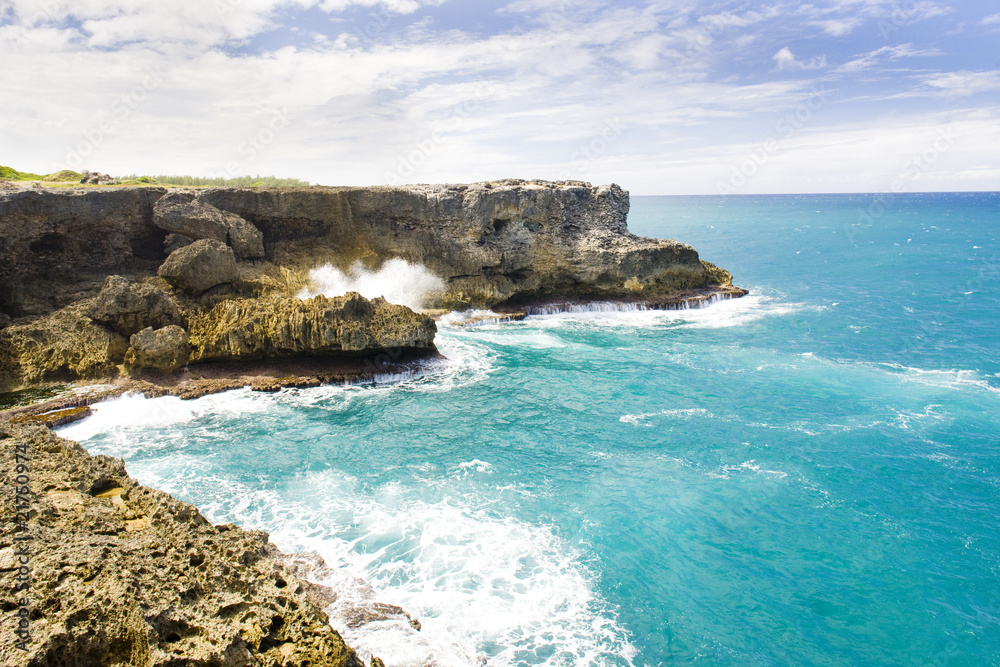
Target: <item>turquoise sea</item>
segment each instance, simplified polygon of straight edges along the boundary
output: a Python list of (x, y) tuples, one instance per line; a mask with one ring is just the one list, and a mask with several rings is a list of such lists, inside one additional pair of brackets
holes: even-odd
[(579, 312), (467, 329), (441, 324), (438, 345), (448, 360), (420, 375), (364, 386), (287, 390), (274, 395), (237, 391), (193, 401), (128, 397), (100, 405), (95, 416), (60, 431), (95, 452), (123, 457), (135, 478), (196, 504), (211, 520), (267, 530), (282, 550), (319, 552), (336, 571), (318, 574), (341, 591), (343, 604), (369, 597), (402, 606), (423, 622), (420, 633), (398, 620), (349, 629), (331, 608), (332, 624), (365, 655), (372, 650), (392, 667), (431, 665), (1000, 665), (1000, 219), (1000, 194), (754, 196), (633, 198), (629, 227), (638, 234), (679, 239), (732, 273), (751, 296), (681, 312)]

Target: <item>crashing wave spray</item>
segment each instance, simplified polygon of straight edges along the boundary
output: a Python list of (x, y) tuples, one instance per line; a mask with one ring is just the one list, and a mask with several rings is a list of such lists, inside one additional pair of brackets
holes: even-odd
[(378, 270), (372, 271), (364, 268), (360, 261), (354, 263), (346, 274), (330, 264), (309, 271), (310, 287), (302, 290), (297, 296), (302, 300), (319, 295), (334, 297), (353, 291), (367, 298), (383, 297), (391, 303), (407, 306), (415, 310), (422, 308), (428, 293), (445, 290), (444, 281), (420, 265), (414, 265), (402, 259), (396, 258), (386, 261)]

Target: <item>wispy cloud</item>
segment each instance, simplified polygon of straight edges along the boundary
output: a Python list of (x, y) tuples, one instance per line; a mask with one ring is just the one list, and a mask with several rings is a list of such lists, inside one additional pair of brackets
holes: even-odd
[(771, 58), (775, 61), (777, 70), (812, 70), (825, 68), (827, 65), (827, 60), (825, 55), (813, 58), (807, 61), (802, 61), (797, 58), (788, 47), (784, 47)]
[[(433, 145), (412, 168), (414, 181), (465, 181), (509, 175), (616, 180), (648, 193), (664, 187), (712, 191), (717, 178), (706, 164), (732, 164), (733, 155), (773, 135), (775, 124), (796, 111), (822, 85), (831, 87), (830, 101), (774, 160), (773, 177), (764, 173), (754, 184), (776, 192), (781, 179), (809, 173), (809, 189), (857, 189), (865, 174), (851, 167), (845, 145), (861, 145), (892, 125), (880, 115), (896, 103), (914, 137), (923, 116), (929, 124), (957, 98), (980, 104), (991, 123), (997, 119), (998, 72), (981, 72), (962, 39), (946, 32), (960, 23), (941, 3), (881, 0), (816, 0), (810, 5), (740, 8), (722, 0), (524, 0), (448, 14), (452, 5), (442, 0), (209, 0), (179, 4), (89, 0), (9, 0), (0, 18), (0, 53), (5, 100), (4, 163), (44, 172), (72, 150), (86, 158), (85, 167), (110, 172), (177, 171), (216, 175), (235, 159), (243, 168), (330, 183), (377, 183), (431, 137)], [(873, 48), (879, 21), (917, 21), (936, 12), (944, 19), (908, 29), (906, 44)], [(240, 149), (279, 113), (289, 122), (262, 150), (245, 160)], [(1000, 167), (979, 145), (962, 168), (981, 179)], [(594, 160), (573, 160), (580, 148), (599, 138), (613, 122), (616, 139)], [(906, 132), (893, 130), (893, 142), (879, 144), (894, 157), (905, 154)], [(360, 39), (356, 27), (376, 15), (381, 23), (376, 35)], [(839, 114), (874, 121), (849, 131), (839, 120)], [(158, 72), (157, 86), (139, 90), (150, 66)], [(103, 125), (111, 128), (91, 150), (86, 143)], [(120, 115), (120, 99), (139, 99), (135, 109)], [(984, 29), (979, 50), (991, 48)], [(957, 148), (948, 158), (960, 160), (964, 149)]]
[(961, 71), (929, 76), (923, 80), (926, 85), (945, 94), (955, 96), (969, 96), (977, 94), (1000, 91), (1000, 70), (979, 72)]
[(926, 49), (915, 48), (911, 43), (902, 45), (882, 47), (868, 53), (859, 55), (834, 70), (840, 73), (853, 73), (888, 62), (892, 62), (909, 57), (927, 57), (941, 55), (940, 51), (934, 48)]

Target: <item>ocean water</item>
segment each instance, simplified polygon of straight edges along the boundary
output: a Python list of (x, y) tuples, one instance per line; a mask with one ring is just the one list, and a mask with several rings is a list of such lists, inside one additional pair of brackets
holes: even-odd
[(371, 598), (400, 605), (422, 620), (422, 632), (391, 619), (351, 631), (331, 608), (332, 624), (366, 656), (372, 651), (393, 667), (429, 665), (1000, 665), (1000, 295), (1000, 194), (936, 194), (877, 199), (865, 195), (634, 198), (629, 228), (640, 234), (680, 239), (732, 273), (752, 295), (693, 311), (566, 314), (470, 328), (442, 325), (438, 340), (447, 361), (417, 377), (367, 386), (288, 390), (272, 395), (237, 391), (193, 401), (127, 397), (98, 406), (96, 416), (61, 430), (91, 451), (123, 457), (136, 478), (194, 503), (212, 520), (267, 530), (282, 550), (319, 552), (337, 572), (323, 574), (347, 602)]

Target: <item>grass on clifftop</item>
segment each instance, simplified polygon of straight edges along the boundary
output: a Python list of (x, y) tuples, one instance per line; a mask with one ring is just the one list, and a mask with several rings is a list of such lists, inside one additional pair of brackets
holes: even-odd
[[(15, 181), (24, 181), (41, 180), (45, 177), (43, 176), (31, 173), (23, 172), (18, 171), (10, 167), (0, 165), (0, 178)], [(77, 177), (82, 179), (82, 176)]]
[(210, 178), (185, 175), (168, 175), (140, 176), (132, 173), (119, 179), (122, 184), (131, 185), (139, 185), (143, 184), (173, 186), (202, 187), (206, 186), (219, 187), (225, 186), (234, 187), (282, 187), (309, 186), (310, 182), (292, 178), (279, 178), (275, 176), (243, 176), (231, 178)]
[[(310, 186), (310, 182), (292, 178), (279, 178), (275, 176), (248, 175), (230, 178), (210, 178), (185, 175), (167, 175), (145, 176), (133, 174), (117, 178), (120, 185), (152, 185), (182, 187), (228, 186), (233, 187), (285, 187)], [(79, 184), (83, 177), (81, 173), (69, 170), (65, 170), (45, 175), (19, 171), (14, 168), (0, 165), (0, 179), (12, 181), (41, 181), (51, 183), (66, 183)]]

